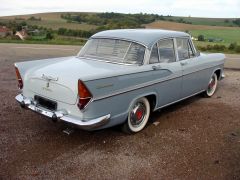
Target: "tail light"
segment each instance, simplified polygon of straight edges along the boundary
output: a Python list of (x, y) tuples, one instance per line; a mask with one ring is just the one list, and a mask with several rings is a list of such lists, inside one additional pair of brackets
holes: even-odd
[(80, 110), (81, 110), (85, 108), (92, 98), (92, 94), (91, 93), (87, 88), (84, 83), (80, 80), (78, 80), (78, 97), (79, 95), (78, 106)]
[(23, 88), (23, 81), (19, 71), (17, 67), (15, 67), (16, 74), (18, 82), (18, 88), (21, 89)]

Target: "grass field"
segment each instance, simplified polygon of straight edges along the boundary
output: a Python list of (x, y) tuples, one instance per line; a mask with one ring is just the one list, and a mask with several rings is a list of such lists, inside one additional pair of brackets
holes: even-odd
[(55, 38), (51, 40), (44, 40), (40, 38), (38, 39), (39, 38), (28, 40), (23, 40), (25, 41), (20, 40), (8, 39), (1, 39), (0, 37), (0, 43), (11, 43), (28, 44), (49, 44), (66, 45), (83, 45), (88, 40), (81, 38), (71, 37), (59, 36), (55, 36)]
[(194, 25), (199, 25), (216, 26), (237, 26), (231, 21), (235, 19), (229, 18), (209, 18), (193, 17), (178, 17), (172, 16), (174, 17), (165, 17), (166, 20), (171, 20), (171, 19), (176, 21), (177, 20), (182, 19), (187, 22), (191, 22)]
[(197, 37), (201, 34), (204, 35), (205, 38), (219, 38), (223, 39), (223, 44), (229, 44), (235, 42), (239, 44), (240, 44), (240, 29), (230, 29), (226, 30), (191, 30), (190, 32), (192, 36)]

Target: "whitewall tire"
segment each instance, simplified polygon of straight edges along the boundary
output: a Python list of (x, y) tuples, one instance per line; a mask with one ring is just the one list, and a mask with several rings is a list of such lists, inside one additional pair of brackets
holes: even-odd
[(216, 91), (218, 83), (218, 79), (216, 73), (214, 73), (211, 78), (208, 84), (207, 90), (205, 91), (204, 95), (207, 97), (212, 97)]
[(130, 109), (128, 115), (127, 121), (123, 124), (122, 130), (125, 132), (130, 134), (139, 132), (140, 131), (145, 127), (148, 121), (150, 114), (150, 105), (148, 99), (144, 97), (138, 99), (131, 104)]

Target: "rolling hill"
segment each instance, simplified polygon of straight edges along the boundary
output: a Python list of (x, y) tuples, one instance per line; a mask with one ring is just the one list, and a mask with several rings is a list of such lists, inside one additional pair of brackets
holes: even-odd
[[(185, 31), (189, 32), (192, 36), (197, 37), (202, 34), (206, 39), (213, 38), (217, 39), (221, 39), (222, 41), (217, 43), (227, 46), (231, 43), (237, 42), (236, 43), (240, 44), (240, 27), (233, 23), (234, 19), (224, 18), (208, 18), (186, 17), (162, 16), (157, 16), (158, 20), (150, 23), (141, 24), (141, 27), (146, 28), (165, 29), (174, 30)], [(96, 31), (103, 30), (97, 20), (96, 24), (85, 21), (80, 23), (80, 22), (70, 20), (62, 17), (63, 15), (72, 14), (72, 17), (79, 15), (80, 13), (74, 12), (56, 12), (52, 13), (44, 13), (12, 16), (8, 16), (0, 17), (0, 23), (5, 22), (14, 21), (18, 23), (24, 21), (29, 25), (36, 25), (41, 27), (50, 28), (56, 31), (62, 28), (73, 30)], [(109, 19), (114, 18), (110, 23), (114, 23), (114, 25), (123, 23), (135, 23), (134, 21), (142, 20), (141, 15), (143, 16), (146, 14), (140, 14), (140, 19), (138, 15), (137, 19), (133, 14), (123, 14), (113, 13), (114, 16), (109, 17)], [(99, 15), (99, 13), (94, 13), (90, 12), (88, 13), (81, 13), (82, 15), (86, 14), (85, 15), (91, 18), (93, 16)], [(64, 37), (64, 41), (76, 41), (77, 37), (69, 37), (68, 38)], [(207, 45), (212, 43), (206, 41), (204, 42), (195, 42), (199, 45)], [(39, 18), (42, 20), (31, 20), (31, 16), (37, 19)], [(57, 39), (61, 36), (55, 35), (56, 39)], [(102, 21), (101, 16), (97, 18)], [(155, 17), (153, 16), (149, 14), (150, 18)], [(125, 25), (127, 28), (132, 26)], [(125, 22), (125, 18), (128, 20)], [(119, 16), (119, 19), (116, 17)], [(109, 26), (112, 27), (114, 28), (114, 26)]]

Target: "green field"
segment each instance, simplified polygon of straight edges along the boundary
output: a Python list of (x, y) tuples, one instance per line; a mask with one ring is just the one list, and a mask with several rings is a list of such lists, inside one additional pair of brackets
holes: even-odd
[(182, 19), (187, 22), (191, 22), (194, 25), (200, 25), (217, 26), (231, 26), (229, 27), (234, 26), (232, 27), (236, 26), (238, 26), (231, 21), (235, 20), (231, 18), (208, 18), (192, 17), (177, 17), (173, 16), (171, 17), (165, 17), (166, 20), (171, 20), (171, 19), (175, 21), (180, 20), (178, 19)]
[(217, 38), (223, 39), (223, 42), (219, 42), (219, 43), (229, 45), (231, 43), (235, 42), (239, 44), (240, 44), (240, 29), (231, 29), (227, 30), (191, 30), (190, 32), (192, 36), (197, 37), (199, 36), (197, 35), (204, 35), (205, 39), (212, 38), (219, 39)]

